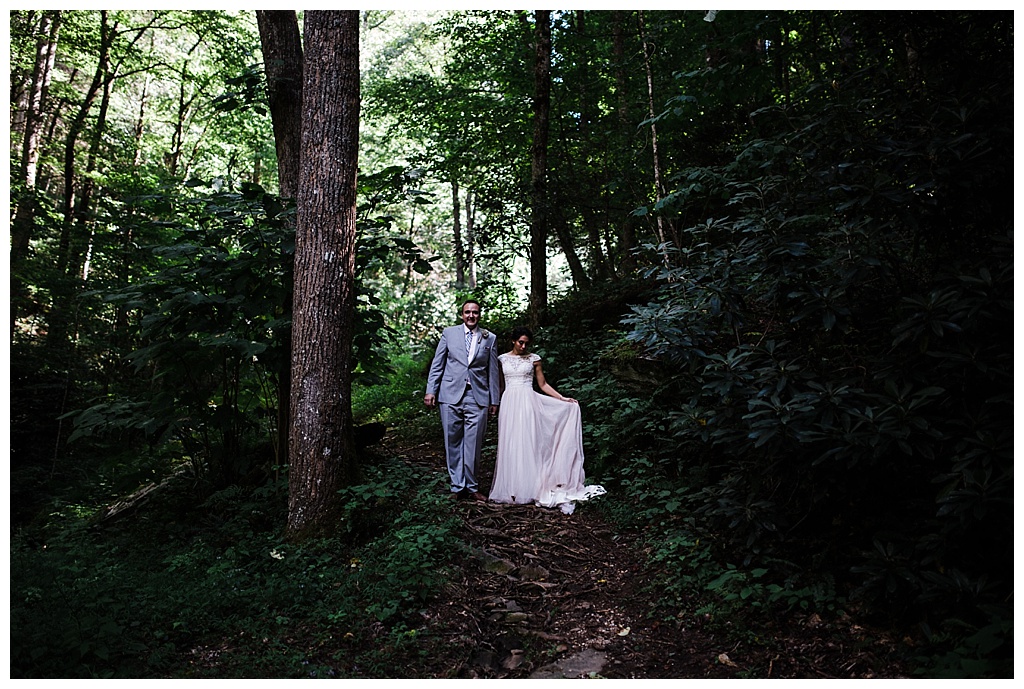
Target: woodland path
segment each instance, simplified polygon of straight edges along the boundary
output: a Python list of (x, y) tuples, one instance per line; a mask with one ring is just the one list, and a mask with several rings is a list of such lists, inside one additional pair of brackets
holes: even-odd
[[(905, 677), (894, 658), (894, 642), (854, 624), (826, 625), (814, 616), (806, 617), (776, 638), (740, 644), (693, 623), (692, 614), (668, 623), (647, 617), (657, 593), (652, 590), (633, 536), (617, 533), (589, 504), (580, 504), (573, 516), (540, 507), (499, 505), (452, 499), (452, 508), (465, 525), (461, 536), (470, 545), (460, 558), (452, 579), (424, 615), (431, 635), (440, 647), (431, 657), (434, 677), (520, 678), (769, 678)], [(398, 454), (410, 463), (444, 473), (443, 451), (438, 443), (426, 442), (401, 449)], [(493, 445), (479, 467), (481, 491), (490, 486), (493, 464)]]

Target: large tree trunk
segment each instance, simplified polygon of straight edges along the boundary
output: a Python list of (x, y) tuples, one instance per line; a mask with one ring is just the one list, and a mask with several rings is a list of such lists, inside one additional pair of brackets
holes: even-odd
[[(303, 55), (296, 12), (292, 11), (256, 11), (267, 78), (268, 102), (272, 120), (278, 164), (279, 192), (282, 197), (294, 199), (298, 193), (300, 166), (302, 111)], [(288, 464), (289, 446), (291, 387), (291, 351), (292, 327), (286, 327), (279, 333), (279, 342), (283, 357), (277, 371), (278, 406), (277, 423), (278, 430), (277, 451), (279, 465)], [(285, 295), (282, 307), (285, 316), (291, 314), (293, 297), (293, 257), (286, 252), (283, 258), (285, 265)]]
[(356, 191), (360, 95), (359, 80), (358, 11), (307, 11), (304, 28), (305, 52), (303, 95), (303, 118), (296, 240), (293, 340), (288, 532), (292, 539), (315, 535), (335, 528), (339, 504), (338, 490), (353, 481), (357, 473), (351, 426), (351, 359), (355, 297)]
[(531, 221), (531, 282), (530, 307), (531, 323), (535, 326), (543, 324), (546, 316), (547, 304), (546, 254), (547, 250), (547, 209), (546, 184), (550, 102), (550, 70), (552, 43), (551, 38), (550, 11), (535, 10), (535, 52), (534, 79), (535, 91), (533, 105), (534, 126), (531, 159), (532, 216)]

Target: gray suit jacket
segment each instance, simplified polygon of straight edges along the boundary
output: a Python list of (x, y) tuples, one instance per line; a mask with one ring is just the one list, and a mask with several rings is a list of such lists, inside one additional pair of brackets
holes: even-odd
[(460, 325), (445, 328), (436, 349), (429, 371), (426, 392), (435, 395), (439, 403), (456, 404), (461, 400), (467, 388), (465, 381), (469, 380), (469, 390), (479, 406), (498, 405), (500, 398), (499, 368), (496, 335), (478, 326), (477, 331), (483, 336), (477, 345), (472, 362), (467, 362), (468, 354), (465, 344), (464, 326)]

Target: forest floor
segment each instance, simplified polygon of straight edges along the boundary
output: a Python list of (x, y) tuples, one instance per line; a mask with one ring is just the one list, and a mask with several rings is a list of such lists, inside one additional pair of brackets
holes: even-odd
[[(443, 592), (423, 614), (432, 650), (415, 659), (417, 676), (496, 678), (896, 678), (909, 676), (899, 657), (904, 644), (881, 630), (869, 628), (845, 617), (827, 623), (816, 615), (798, 615), (786, 621), (774, 620), (762, 627), (772, 633), (742, 631), (689, 614), (667, 621), (651, 618), (658, 596), (633, 536), (619, 533), (589, 504), (580, 504), (573, 515), (534, 506), (513, 506), (452, 499), (452, 508), (464, 524), (462, 536), (469, 545)], [(433, 442), (392, 449), (407, 462), (444, 472), (443, 450)], [(485, 456), (480, 469), (481, 491), (489, 487), (494, 463)]]

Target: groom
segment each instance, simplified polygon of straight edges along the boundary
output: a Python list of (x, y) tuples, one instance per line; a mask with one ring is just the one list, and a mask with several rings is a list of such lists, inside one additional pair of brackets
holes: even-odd
[(500, 396), (496, 335), (478, 327), (481, 311), (479, 301), (467, 300), (461, 308), (462, 325), (445, 328), (436, 349), (429, 371), (424, 404), (429, 407), (439, 404), (444, 435), (446, 456), (452, 491), (458, 498), (471, 498), (484, 502), (487, 498), (479, 492), (476, 476), (476, 464), (480, 456), (486, 431), (488, 415), (496, 414)]

